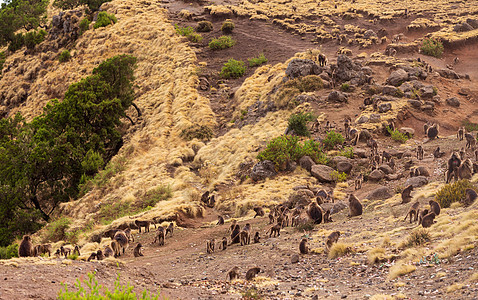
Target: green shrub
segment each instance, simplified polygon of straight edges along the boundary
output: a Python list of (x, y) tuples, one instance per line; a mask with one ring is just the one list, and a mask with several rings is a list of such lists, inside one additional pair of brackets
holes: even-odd
[(333, 149), (338, 145), (342, 145), (345, 141), (345, 140), (341, 134), (336, 132), (332, 130), (332, 131), (327, 132), (327, 133), (326, 137), (322, 140), (322, 144), (324, 148), (324, 149), (329, 150)]
[(55, 242), (61, 240), (66, 240), (67, 236), (66, 232), (69, 227), (70, 227), (71, 221), (68, 217), (62, 217), (50, 223), (46, 226), (46, 234), (44, 240), (46, 241), (50, 241)]
[(348, 158), (353, 159), (354, 157), (353, 147), (347, 147), (345, 148), (339, 152), (338, 156), (343, 156)]
[(177, 33), (178, 34), (187, 37), (189, 41), (197, 43), (198, 42), (202, 41), (203, 37), (199, 34), (194, 31), (193, 27), (190, 26), (186, 27), (179, 27), (176, 23), (175, 25), (175, 29)]
[(408, 140), (408, 136), (405, 133), (401, 133), (396, 129), (392, 131), (387, 125), (387, 130), (391, 136), (391, 138), (395, 141), (402, 143), (404, 143)]
[(96, 217), (101, 223), (106, 225), (110, 223), (114, 220), (122, 217), (134, 212), (132, 209), (132, 203), (129, 201), (118, 201), (102, 205)]
[(347, 179), (347, 174), (344, 172), (340, 173), (336, 170), (335, 170), (330, 174), (332, 178), (335, 182), (345, 182)]
[(429, 232), (426, 228), (422, 228), (411, 232), (407, 240), (406, 245), (407, 246), (409, 247), (420, 246), (430, 241), (431, 237)]
[(70, 52), (68, 51), (70, 50), (65, 50), (61, 52), (58, 58), (61, 63), (66, 62), (70, 60), (71, 56)]
[(89, 26), (91, 22), (86, 16), (85, 18), (83, 18), (79, 24), (79, 29), (80, 29), (79, 33), (80, 35), (89, 30)]
[(126, 167), (127, 159), (123, 156), (117, 156), (115, 159), (110, 161), (103, 170), (95, 174), (93, 178), (84, 173), (81, 179), (78, 186), (79, 190), (79, 197), (81, 197), (91, 190), (95, 187), (100, 188), (106, 186), (110, 179), (119, 173), (123, 171)]
[(241, 77), (245, 74), (246, 68), (243, 61), (239, 60), (229, 59), (227, 63), (225, 63), (221, 70), (220, 75), (221, 77), (226, 78), (237, 78)]
[(259, 153), (257, 157), (260, 161), (267, 160), (273, 161), (278, 170), (285, 170), (288, 162), (297, 160), (306, 155), (311, 157), (316, 163), (324, 164), (328, 162), (327, 158), (323, 152), (321, 151), (319, 143), (312, 140), (306, 140), (302, 144), (297, 136), (286, 135), (275, 138), (269, 142), (265, 149)]
[(27, 32), (24, 36), (24, 43), (28, 50), (29, 49), (33, 49), (36, 45), (42, 43), (40, 42), (44, 41), (46, 34), (48, 33), (44, 30), (41, 30), (37, 31), (31, 31)]
[(97, 20), (94, 25), (93, 27), (96, 29), (101, 27), (105, 27), (111, 24), (115, 24), (117, 21), (117, 20), (114, 14), (110, 14), (106, 12), (102, 11), (101, 13), (100, 11), (97, 17)]
[(138, 205), (140, 209), (145, 209), (148, 207), (154, 207), (158, 202), (167, 200), (171, 198), (172, 196), (172, 191), (170, 187), (171, 186), (164, 186), (162, 185), (158, 187), (148, 191), (145, 196), (141, 198), (141, 199), (137, 205)]
[(349, 91), (350, 87), (351, 86), (347, 83), (344, 83), (342, 84), (340, 89), (344, 92), (345, 92)]
[(465, 199), (465, 192), (467, 188), (473, 189), (478, 192), (478, 191), (468, 180), (464, 179), (458, 181), (451, 184), (447, 184), (438, 191), (435, 196), (435, 200), (439, 203), (442, 208), (446, 208), (450, 207), (451, 203), (455, 202), (459, 202)]
[(220, 36), (222, 37), (212, 39), (209, 43), (209, 48), (213, 50), (220, 50), (224, 49), (229, 48), (235, 45), (236, 42), (231, 37), (227, 36)]
[(74, 253), (67, 256), (67, 258), (71, 260), (77, 260), (79, 256), (78, 255), (77, 253)]
[(467, 132), (478, 131), (478, 123), (474, 123), (469, 121), (470, 120), (466, 120), (462, 121), (462, 126), (464, 126)]
[(2, 72), (3, 66), (3, 65), (6, 59), (6, 55), (4, 51), (1, 51), (0, 54), (0, 77)]
[(263, 53), (262, 53), (257, 57), (255, 57), (248, 59), (249, 67), (253, 67), (263, 65), (261, 64), (267, 63), (268, 60), (267, 59)]
[(197, 26), (196, 29), (197, 32), (209, 32), (213, 30), (213, 24), (209, 21), (200, 21)]
[(301, 112), (300, 113), (294, 114), (289, 117), (288, 123), (288, 127), (291, 131), (292, 129), (296, 135), (309, 137), (310, 133), (307, 126), (307, 122), (313, 121), (317, 118), (311, 113), (309, 112), (305, 113)]
[(9, 259), (14, 257), (18, 257), (18, 246), (17, 242), (6, 247), (0, 247), (0, 259)]
[(75, 286), (77, 290), (76, 292), (68, 290), (68, 286), (66, 283), (62, 283), (62, 288), (59, 293), (57, 299), (62, 300), (81, 300), (85, 299), (92, 300), (116, 299), (133, 300), (139, 299), (146, 300), (158, 300), (160, 296), (159, 290), (156, 294), (150, 294), (150, 291), (145, 290), (139, 295), (133, 292), (134, 287), (128, 283), (126, 286), (120, 284), (120, 277), (119, 273), (114, 284), (115, 288), (111, 292), (108, 288), (98, 284), (98, 281), (95, 276), (97, 274), (94, 272), (92, 273), (88, 273), (88, 281), (81, 280), (77, 279)]
[(66, 10), (72, 9), (82, 5), (87, 5), (88, 9), (87, 13), (91, 14), (92, 13), (98, 10), (99, 10), (100, 6), (104, 3), (111, 1), (112, 0), (55, 0), (53, 4), (53, 6)]
[(229, 19), (228, 19), (224, 21), (221, 27), (221, 31), (226, 34), (228, 34), (232, 33), (232, 32), (235, 27), (234, 23)]
[(434, 39), (433, 39), (428, 38), (424, 39), (421, 47), (421, 51), (426, 55), (432, 56), (438, 58), (442, 56), (444, 49), (444, 47), (441, 41)]
[(24, 36), (22, 33), (18, 33), (13, 36), (12, 40), (9, 44), (8, 46), (8, 50), (11, 52), (15, 52), (20, 49), (24, 46)]
[(198, 139), (201, 140), (206, 141), (210, 140), (213, 136), (213, 132), (212, 129), (206, 126), (196, 124), (188, 128), (181, 131), (180, 136), (186, 140)]

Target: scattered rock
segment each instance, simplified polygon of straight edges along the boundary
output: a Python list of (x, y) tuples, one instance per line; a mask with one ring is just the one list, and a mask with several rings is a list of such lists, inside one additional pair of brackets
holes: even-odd
[(347, 174), (350, 174), (351, 170), (352, 170), (353, 166), (350, 162), (344, 161), (342, 161), (338, 163), (336, 169), (337, 167), (337, 171), (341, 173), (343, 172)]
[(328, 95), (327, 100), (327, 101), (332, 102), (347, 102), (347, 96), (343, 93), (339, 91), (334, 90)]
[(406, 135), (410, 138), (415, 135), (415, 130), (413, 128), (405, 127), (401, 127), (399, 130), (399, 132)]
[(466, 23), (473, 27), (474, 29), (478, 29), (478, 20), (469, 18), (466, 21)]
[(354, 152), (354, 156), (358, 157), (359, 158), (367, 158), (368, 156), (368, 151), (365, 149), (360, 148), (356, 148), (352, 151)]
[(399, 88), (404, 94), (408, 92), (411, 92), (414, 88), (414, 87), (411, 83), (407, 82), (405, 82), (399, 86)]
[(391, 73), (387, 80), (387, 83), (394, 86), (398, 86), (402, 84), (403, 82), (407, 81), (409, 76), (407, 72), (405, 70), (401, 69), (397, 69)]
[(385, 113), (392, 109), (391, 103), (382, 103), (378, 105), (378, 112), (381, 113)]
[(275, 169), (275, 166), (273, 162), (268, 160), (264, 160), (255, 164), (253, 168), (252, 167), (251, 176), (252, 180), (257, 181), (262, 180), (266, 178), (270, 178), (276, 175), (277, 173)]
[(455, 71), (447, 69), (438, 69), (436, 70), (440, 75), (440, 76), (445, 78), (452, 79), (459, 79), (460, 77)]
[(378, 181), (384, 178), (385, 177), (385, 173), (382, 171), (378, 169), (374, 170), (368, 175), (368, 180), (371, 181)]
[(388, 165), (386, 164), (382, 164), (384, 165), (379, 166), (379, 170), (383, 171), (386, 175), (391, 174), (393, 173), (393, 169)]
[(315, 165), (315, 162), (308, 156), (303, 156), (303, 157), (299, 159), (299, 165), (303, 168), (309, 172), (310, 172), (313, 165)]
[(367, 78), (366, 73), (362, 69), (362, 64), (354, 62), (351, 58), (343, 54), (340, 54), (337, 59), (337, 64), (330, 67), (335, 71), (336, 78), (341, 82), (350, 82), (351, 85), (361, 85), (365, 83)]
[(411, 185), (415, 188), (423, 186), (427, 184), (428, 184), (428, 179), (424, 176), (415, 176), (417, 177), (412, 177), (407, 179), (405, 183), (405, 186)]
[(397, 93), (397, 88), (395, 86), (387, 85), (383, 87), (382, 92), (382, 93), (386, 95), (395, 96)]
[(288, 200), (283, 204), (290, 208), (294, 208), (298, 205), (307, 206), (310, 202), (314, 195), (310, 190), (303, 189), (294, 192), (290, 194)]
[(390, 198), (394, 195), (393, 194), (390, 188), (385, 186), (382, 186), (370, 192), (365, 198), (371, 200), (382, 200)]
[(460, 102), (458, 98), (454, 97), (450, 97), (452, 98), (447, 98), (446, 101), (447, 104), (453, 107), (458, 107), (460, 106)]
[(331, 174), (334, 170), (334, 169), (325, 165), (313, 165), (310, 172), (312, 176), (319, 180), (319, 182), (325, 182), (325, 183), (334, 181), (332, 180)]
[(318, 99), (313, 95), (307, 94), (301, 94), (296, 97), (296, 102), (300, 104), (308, 102), (308, 103), (317, 102)]
[(372, 30), (368, 30), (363, 34), (363, 38), (366, 39), (377, 38), (378, 40), (378, 36), (377, 33), (376, 33)]
[(426, 99), (431, 99), (436, 93), (433, 86), (432, 85), (428, 85), (426, 86), (422, 86), (424, 87), (420, 88), (420, 94), (421, 98)]
[(453, 29), (456, 32), (463, 32), (470, 31), (474, 29), (473, 26), (472, 26), (466, 22), (462, 22), (464, 23), (456, 24)]
[(289, 64), (285, 72), (286, 75), (291, 79), (292, 79), (303, 76), (312, 75), (318, 75), (322, 72), (322, 68), (313, 61), (309, 59), (293, 59)]
[(299, 262), (299, 255), (297, 254), (293, 254), (291, 257), (291, 263), (292, 263), (294, 264)]
[(369, 121), (369, 117), (364, 115), (362, 115), (356, 122), (357, 124), (361, 124), (365, 123)]
[(372, 123), (379, 123), (381, 120), (381, 115), (377, 114), (371, 114), (370, 117), (369, 122)]
[(419, 108), (420, 108), (422, 104), (422, 102), (418, 100), (410, 99), (407, 101), (412, 107)]

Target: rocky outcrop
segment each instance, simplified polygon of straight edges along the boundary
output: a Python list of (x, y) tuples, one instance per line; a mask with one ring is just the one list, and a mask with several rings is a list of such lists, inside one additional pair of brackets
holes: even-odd
[(273, 162), (268, 160), (264, 160), (254, 165), (251, 172), (251, 179), (255, 181), (264, 180), (265, 178), (269, 178), (275, 176), (277, 173), (276, 169), (275, 171), (275, 166)]
[(311, 169), (311, 175), (316, 178), (319, 182), (326, 183), (332, 182), (333, 180), (331, 176), (331, 175), (334, 170), (334, 169), (325, 165), (313, 165)]
[(322, 73), (322, 68), (313, 61), (309, 59), (293, 59), (289, 64), (285, 72), (289, 79), (293, 79), (299, 77), (310, 75), (318, 75)]

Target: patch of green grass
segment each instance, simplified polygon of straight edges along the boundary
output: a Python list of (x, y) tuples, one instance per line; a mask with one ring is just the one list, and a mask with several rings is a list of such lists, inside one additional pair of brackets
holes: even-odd
[(268, 62), (268, 60), (262, 52), (258, 57), (248, 58), (249, 67), (254, 67), (259, 66), (263, 64)]
[(71, 56), (70, 52), (67, 50), (63, 50), (65, 51), (62, 51), (58, 57), (59, 61), (62, 62), (62, 63), (70, 60)]
[(307, 126), (307, 122), (314, 121), (316, 118), (313, 114), (309, 112), (305, 113), (303, 112), (299, 112), (301, 113), (293, 114), (291, 115), (288, 120), (288, 127), (291, 131), (292, 129), (296, 135), (309, 137), (310, 133)]
[(117, 20), (114, 14), (110, 14), (106, 12), (102, 11), (101, 13), (100, 11), (97, 17), (97, 20), (94, 25), (93, 27), (96, 29), (100, 28), (101, 27), (105, 27), (111, 24), (115, 24), (117, 21)]
[(335, 170), (330, 174), (332, 178), (335, 182), (343, 182), (347, 181), (347, 174), (344, 172), (340, 173), (336, 170)]
[(146, 209), (149, 207), (154, 207), (158, 202), (167, 200), (171, 198), (172, 196), (172, 191), (170, 187), (170, 186), (161, 185), (161, 186), (155, 188), (148, 191), (145, 196), (142, 197), (141, 200), (136, 203), (136, 207), (137, 205), (141, 210)]
[(83, 18), (79, 24), (80, 32), (79, 34), (81, 35), (89, 29), (89, 26), (91, 22), (86, 16), (85, 18)]
[(215, 50), (222, 50), (228, 48), (229, 48), (235, 45), (236, 41), (229, 36), (220, 36), (222, 37), (212, 39), (209, 43), (208, 45), (210, 49)]
[(73, 253), (73, 254), (67, 256), (68, 259), (73, 260), (77, 260), (79, 256), (78, 255), (77, 253)]
[(174, 24), (175, 28), (177, 34), (187, 37), (189, 41), (196, 43), (201, 42), (203, 38), (201, 35), (195, 32), (193, 27), (189, 26), (185, 27), (179, 27), (176, 23), (175, 26)]
[(66, 217), (62, 217), (46, 225), (46, 227), (45, 241), (50, 241), (55, 242), (61, 240), (66, 240), (67, 238), (67, 232), (66, 232), (69, 228), (71, 224), (71, 219), (70, 219)]
[(221, 70), (220, 75), (221, 77), (226, 78), (237, 78), (241, 77), (245, 74), (246, 68), (243, 61), (233, 59), (229, 59), (227, 63), (225, 63)]
[(444, 49), (444, 47), (441, 41), (435, 39), (425, 38), (420, 49), (425, 55), (433, 56), (438, 58), (442, 56)]
[(387, 125), (387, 130), (391, 136), (391, 138), (395, 141), (402, 143), (404, 143), (408, 140), (408, 136), (406, 134), (402, 133), (401, 133), (396, 129), (392, 131)]
[(234, 30), (235, 26), (232, 20), (228, 19), (224, 21), (221, 27), (221, 31), (226, 34), (230, 34)]
[(80, 192), (78, 197), (81, 197), (94, 188), (101, 188), (105, 187), (110, 180), (112, 178), (119, 173), (125, 170), (127, 161), (124, 156), (117, 156), (107, 164), (105, 168), (99, 172), (92, 178), (88, 176), (84, 175), (80, 181), (79, 188)]
[(14, 257), (18, 257), (18, 246), (17, 242), (6, 247), (0, 247), (0, 259), (9, 259)]
[(114, 220), (130, 214), (134, 212), (132, 207), (132, 203), (129, 201), (115, 201), (117, 202), (107, 203), (103, 204), (100, 209), (96, 216), (96, 217), (101, 223), (105, 225), (110, 224)]
[(470, 120), (466, 120), (462, 121), (462, 126), (464, 126), (467, 132), (478, 131), (478, 123), (474, 123), (469, 121)]
[(353, 149), (354, 151), (353, 147), (347, 147), (345, 148), (339, 152), (338, 156), (342, 156), (352, 159), (354, 158), (354, 154)]
[(343, 83), (340, 88), (341, 90), (341, 91), (345, 92), (349, 91), (350, 87), (351, 86), (347, 83)]
[(342, 145), (345, 141), (344, 137), (339, 133), (334, 132), (333, 130), (328, 132), (327, 133), (326, 137), (322, 140), (322, 144), (325, 150), (330, 150), (334, 149), (337, 145)]

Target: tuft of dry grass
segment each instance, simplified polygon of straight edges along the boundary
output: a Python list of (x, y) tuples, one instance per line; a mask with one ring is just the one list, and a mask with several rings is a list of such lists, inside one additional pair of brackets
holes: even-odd
[(447, 293), (451, 293), (461, 289), (464, 287), (464, 284), (457, 283), (452, 285), (451, 285), (446, 288)]
[(338, 242), (334, 244), (333, 245), (329, 250), (328, 257), (331, 259), (333, 259), (344, 256), (348, 254), (350, 254), (354, 252), (351, 244), (341, 243), (343, 242)]
[(416, 269), (416, 267), (412, 265), (408, 265), (403, 263), (397, 263), (390, 268), (389, 273), (389, 279), (391, 279), (391, 280), (396, 278), (410, 273), (415, 271)]
[(369, 250), (367, 254), (367, 259), (369, 264), (373, 264), (385, 261), (387, 260), (387, 257), (385, 253), (387, 251), (383, 248), (374, 248), (370, 250)]

